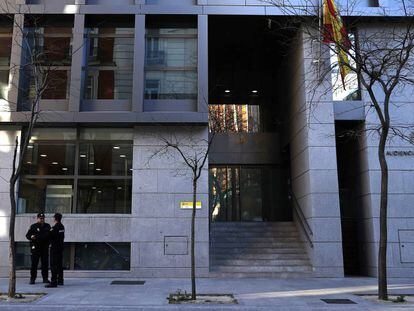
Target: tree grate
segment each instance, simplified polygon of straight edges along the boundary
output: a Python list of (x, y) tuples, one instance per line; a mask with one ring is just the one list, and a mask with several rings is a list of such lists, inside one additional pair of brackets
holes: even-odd
[(349, 299), (320, 299), (323, 301), (328, 304), (357, 304), (357, 303)]
[(139, 280), (115, 280), (110, 283), (112, 285), (144, 285), (145, 283), (145, 281)]

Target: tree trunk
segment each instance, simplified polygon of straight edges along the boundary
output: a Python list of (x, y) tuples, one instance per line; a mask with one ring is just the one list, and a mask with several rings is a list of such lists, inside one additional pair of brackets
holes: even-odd
[(14, 298), (16, 294), (16, 267), (15, 262), (16, 264), (15, 256), (16, 258), (15, 241), (15, 221), (16, 211), (15, 188), (15, 184), (14, 175), (10, 180), (10, 195), (11, 211), (10, 215), (9, 234), (9, 279), (8, 298)]
[(378, 265), (378, 298), (381, 300), (388, 300), (387, 283), (387, 212), (388, 190), (388, 167), (386, 158), (385, 153), (385, 148), (389, 130), (389, 125), (383, 125), (381, 133), (378, 154), (381, 170), (381, 184), (380, 207), (380, 238), (379, 242)]
[(196, 289), (195, 268), (195, 226), (196, 206), (197, 184), (197, 180), (193, 178), (193, 204), (191, 224), (191, 283), (192, 289), (191, 298), (192, 300), (196, 300)]

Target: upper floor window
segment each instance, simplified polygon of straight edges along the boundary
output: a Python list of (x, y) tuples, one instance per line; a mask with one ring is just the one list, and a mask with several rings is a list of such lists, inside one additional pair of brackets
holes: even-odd
[(209, 126), (210, 132), (227, 133), (257, 133), (261, 131), (260, 112), (260, 105), (241, 105), (227, 104), (219, 105), (215, 104), (213, 105), (209, 105)]
[(23, 110), (29, 109), (31, 101), (40, 96), (40, 100), (68, 100), (70, 91), (70, 75), (72, 52), (72, 39), (73, 17), (69, 16), (59, 16), (51, 15), (49, 16), (25, 15), (25, 25), (23, 37), (23, 54), (21, 66), (20, 93), (20, 102)]
[[(333, 101), (356, 100), (360, 100), (361, 96), (359, 80), (357, 75), (353, 70), (346, 75), (344, 81), (342, 79), (338, 62), (338, 57), (336, 52), (334, 52), (331, 48), (330, 52), (331, 74), (333, 97)], [(355, 48), (355, 42), (356, 38), (355, 33), (350, 33), (349, 36), (353, 48), (351, 48), (349, 53), (354, 56)], [(352, 57), (348, 57), (351, 66), (355, 67), (355, 62)]]
[(197, 99), (197, 25), (196, 20), (192, 17), (165, 17), (153, 16), (148, 18), (146, 29), (145, 82), (145, 99), (174, 99), (178, 100), (189, 99)]
[(105, 100), (130, 100), (132, 96), (133, 72), (134, 38), (134, 19), (130, 16), (124, 16), (124, 20), (111, 16), (89, 16), (87, 20), (87, 27), (85, 32), (87, 48), (87, 54), (85, 78), (84, 98), (90, 100), (100, 99)]
[(9, 75), (10, 63), (12, 40), (12, 31), (13, 33), (12, 21), (4, 20), (0, 20), (0, 101), (3, 99), (7, 99), (8, 86), (9, 82)]
[(19, 191), (19, 213), (36, 213), (40, 211), (51, 213), (57, 212), (66, 213), (130, 213), (131, 207), (132, 177), (132, 130), (115, 128), (111, 129), (83, 129), (62, 128), (58, 129), (39, 129), (34, 132), (25, 156)]

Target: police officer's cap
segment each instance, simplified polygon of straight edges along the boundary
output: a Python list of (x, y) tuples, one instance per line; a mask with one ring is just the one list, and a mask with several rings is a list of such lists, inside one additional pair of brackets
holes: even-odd
[(43, 213), (38, 213), (37, 216), (37, 218), (45, 218), (45, 214)]

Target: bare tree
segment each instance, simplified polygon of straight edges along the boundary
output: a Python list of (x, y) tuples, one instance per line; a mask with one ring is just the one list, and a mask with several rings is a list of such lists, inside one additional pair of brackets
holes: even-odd
[(10, 76), (20, 76), (19, 82), (15, 78), (10, 81), (11, 89), (18, 93), (18, 102), (5, 96), (2, 101), (7, 102), (11, 112), (18, 106), (27, 119), (23, 122), (25, 126), (20, 137), (16, 136), (14, 144), (12, 171), (9, 181), (10, 211), (9, 238), (9, 276), (8, 297), (13, 298), (16, 294), (16, 259), (15, 236), (15, 221), (17, 208), (16, 195), (16, 184), (21, 176), (28, 147), (32, 138), (33, 130), (41, 114), (41, 100), (46, 95), (53, 99), (55, 94), (59, 91), (61, 86), (65, 84), (67, 80), (62, 76), (60, 67), (67, 65), (72, 53), (69, 48), (58, 38), (50, 40), (46, 46), (43, 35), (39, 30), (45, 26), (40, 15), (31, 15), (25, 6), (19, 6), (7, 1), (0, 8), (1, 16), (8, 19), (13, 27), (12, 45), (21, 51), (21, 57), (14, 63), (10, 63)]
[[(387, 225), (388, 199), (388, 167), (385, 150), (387, 144), (392, 137), (397, 137), (403, 140), (414, 142), (408, 133), (414, 128), (411, 124), (399, 124), (391, 119), (390, 110), (393, 104), (392, 97), (401, 93), (414, 86), (414, 80), (412, 74), (414, 67), (414, 31), (413, 27), (414, 17), (408, 8), (413, 8), (413, 0), (402, 0), (399, 8), (404, 14), (397, 19), (392, 17), (388, 10), (383, 9), (382, 14), (371, 21), (359, 17), (357, 1), (351, 0), (346, 2), (346, 7), (340, 7), (339, 11), (352, 17), (346, 18), (345, 23), (347, 29), (355, 32), (355, 40), (350, 40), (348, 34), (339, 38), (332, 35), (332, 29), (323, 26), (320, 1), (304, 0), (292, 2), (285, 0), (281, 5), (280, 1), (273, 0), (267, 1), (278, 7), (284, 12), (291, 16), (288, 27), (294, 27), (301, 32), (311, 46), (319, 45), (320, 52), (313, 72), (308, 75), (312, 77), (313, 88), (323, 94), (334, 91), (342, 87), (346, 88), (349, 77), (354, 76), (356, 83), (360, 84), (370, 101), (366, 110), (370, 113), (374, 113), (378, 122), (365, 123), (364, 133), (374, 132), (379, 134), (378, 155), (381, 171), (380, 218), (380, 234), (378, 258), (378, 298), (382, 300), (388, 300), (387, 283), (387, 238), (388, 234)], [(338, 72), (338, 77), (342, 69), (348, 74), (342, 74), (343, 82), (338, 78), (339, 83), (331, 79), (332, 70)], [(335, 62), (331, 62), (332, 55), (339, 60)], [(322, 40), (329, 35), (329, 40)], [(303, 109), (312, 109), (310, 106)]]

